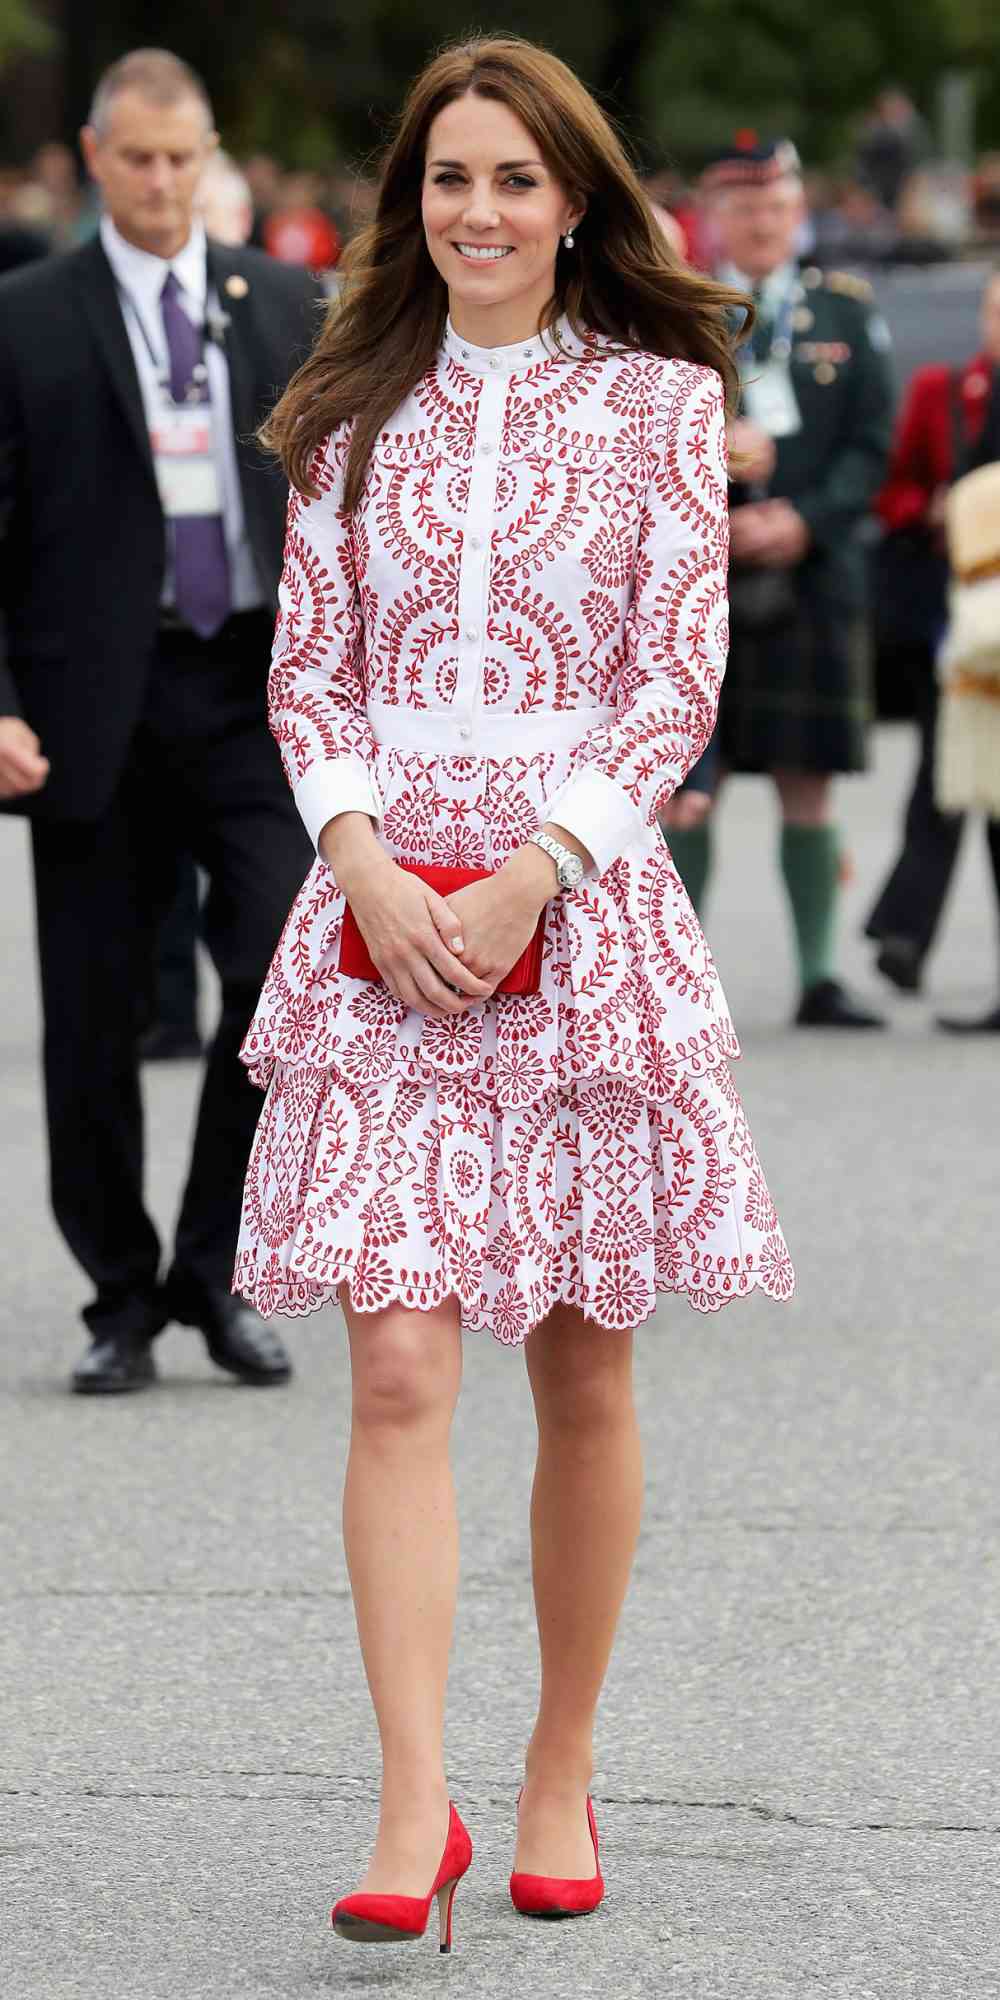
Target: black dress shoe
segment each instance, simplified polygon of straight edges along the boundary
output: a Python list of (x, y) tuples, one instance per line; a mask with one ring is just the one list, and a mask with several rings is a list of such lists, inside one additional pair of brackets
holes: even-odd
[(937, 1017), (936, 1025), (944, 1031), (959, 1035), (968, 1035), (1000, 1033), (1000, 1004), (984, 1015), (971, 1018)]
[(167, 1062), (197, 1059), (203, 1054), (203, 1044), (197, 1031), (166, 1023), (155, 1023), (140, 1036), (139, 1051), (141, 1062)]
[(185, 1325), (198, 1327), (204, 1335), (209, 1356), (215, 1363), (243, 1381), (262, 1387), (286, 1382), (292, 1372), (290, 1359), (278, 1335), (249, 1304), (221, 1287), (203, 1287), (168, 1278), (167, 1299), (171, 1317)]
[(913, 940), (902, 936), (886, 936), (881, 939), (875, 962), (878, 972), (900, 991), (907, 993), (917, 993), (921, 987), (923, 964), (923, 955)]
[(131, 1336), (104, 1336), (95, 1340), (74, 1370), (70, 1380), (74, 1393), (100, 1395), (119, 1394), (142, 1389), (157, 1379), (151, 1339)]
[(837, 980), (824, 979), (807, 988), (803, 994), (795, 1019), (795, 1025), (855, 1029), (868, 1029), (883, 1028), (886, 1024), (883, 1018), (861, 1007)]

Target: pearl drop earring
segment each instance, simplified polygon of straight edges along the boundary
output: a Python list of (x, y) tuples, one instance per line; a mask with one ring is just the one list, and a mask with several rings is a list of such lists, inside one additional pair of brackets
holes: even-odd
[(564, 245), (567, 250), (572, 250), (574, 246), (574, 236), (572, 230), (568, 230), (564, 237)]

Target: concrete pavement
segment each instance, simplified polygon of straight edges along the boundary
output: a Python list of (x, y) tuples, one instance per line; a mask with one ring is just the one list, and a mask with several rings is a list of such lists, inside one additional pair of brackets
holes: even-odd
[[(593, 1919), (556, 1927), (519, 1922), (505, 1897), (520, 1754), (530, 1722), (534, 1659), (525, 1538), (533, 1427), (520, 1358), (472, 1337), (455, 1447), (463, 1520), (463, 1586), (450, 1709), (451, 1779), (478, 1853), (456, 1903), (456, 1953), (445, 1968), (430, 1939), (406, 1948), (353, 1952), (325, 1930), (330, 1895), (353, 1885), (373, 1828), (375, 1749), (343, 1570), (337, 1503), (349, 1404), (342, 1324), (330, 1313), (290, 1329), (298, 1374), (287, 1392), (248, 1392), (210, 1369), (193, 1334), (172, 1328), (159, 1343), (162, 1386), (140, 1397), (96, 1405), (65, 1394), (84, 1289), (45, 1212), (33, 964), (22, 828), (0, 823), (0, 1174), (3, 1191), (0, 1606), (0, 1992), (5, 2000), (287, 2000), (385, 1990), (402, 2000), (449, 1987), (477, 1997), (692, 1995), (692, 2000), (896, 2000), (1000, 1991), (997, 1442), (1000, 1423), (997, 1044), (960, 1046), (929, 1031), (929, 1004), (887, 1000), (895, 1031), (858, 1039), (790, 1034), (791, 975), (767, 786), (744, 780), (721, 815), (723, 864), (708, 926), (745, 1048), (738, 1078), (799, 1272), (795, 1304), (753, 1301), (707, 1320), (670, 1301), (640, 1336), (638, 1372), (648, 1464), (648, 1504), (640, 1556), (602, 1711), (596, 1797), (609, 1895)], [(891, 843), (911, 750), (905, 732), (881, 732), (876, 773), (842, 789), (857, 880), (846, 901), (844, 967), (874, 994), (855, 929)], [(972, 1010), (995, 990), (993, 926), (979, 837), (970, 838), (931, 985), (935, 1003)], [(149, 1074), (153, 1203), (166, 1229), (174, 1211), (197, 1079), (186, 1070)]]

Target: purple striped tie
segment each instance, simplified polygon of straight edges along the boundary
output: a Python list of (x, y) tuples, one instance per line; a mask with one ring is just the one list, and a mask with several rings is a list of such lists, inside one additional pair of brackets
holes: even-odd
[[(205, 640), (215, 634), (231, 613), (232, 601), (222, 513), (208, 516), (183, 516), (173, 519), (173, 557), (175, 606), (180, 618)], [(162, 318), (169, 359), (171, 393), (176, 402), (183, 403), (202, 357), (201, 337), (181, 303), (177, 278), (169, 271), (161, 295)]]

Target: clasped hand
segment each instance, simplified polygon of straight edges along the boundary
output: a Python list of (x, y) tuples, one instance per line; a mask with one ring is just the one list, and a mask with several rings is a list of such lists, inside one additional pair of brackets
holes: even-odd
[(460, 1014), (490, 995), (527, 946), (546, 898), (538, 886), (538, 876), (508, 863), (496, 873), (441, 897), (418, 876), (401, 869), (384, 851), (345, 891), (366, 945), (390, 992), (407, 1006), (435, 1019)]
[(733, 509), (730, 519), (730, 548), (734, 560), (754, 565), (788, 567), (800, 562), (808, 551), (811, 533), (804, 519), (788, 500), (775, 498), (747, 504)]

